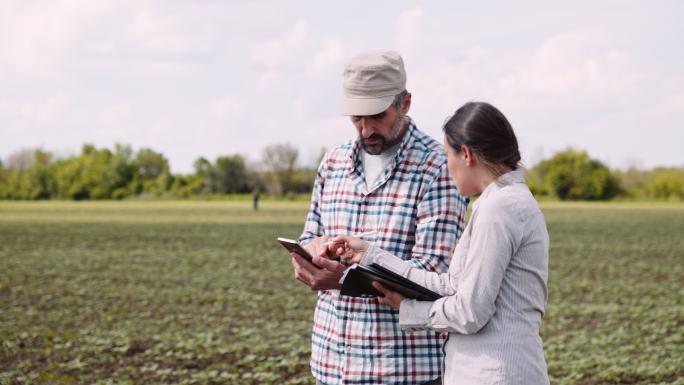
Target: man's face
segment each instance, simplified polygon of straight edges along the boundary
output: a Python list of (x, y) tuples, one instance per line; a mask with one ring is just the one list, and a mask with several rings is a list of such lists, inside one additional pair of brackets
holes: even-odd
[(370, 116), (352, 116), (351, 119), (359, 134), (359, 138), (365, 151), (370, 154), (377, 155), (383, 152), (401, 142), (403, 130), (405, 124), (404, 115), (399, 113), (393, 104), (384, 111), (378, 114)]

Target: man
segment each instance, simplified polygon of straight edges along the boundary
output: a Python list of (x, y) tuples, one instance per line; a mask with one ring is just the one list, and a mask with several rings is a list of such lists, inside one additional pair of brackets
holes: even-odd
[[(448, 175), (446, 157), (440, 144), (420, 131), (407, 113), (411, 104), (411, 94), (406, 91), (406, 76), (402, 59), (396, 52), (373, 52), (355, 56), (346, 67), (344, 73), (344, 94), (341, 105), (343, 114), (349, 116), (358, 133), (358, 140), (337, 147), (328, 152), (319, 166), (305, 228), (300, 240), (313, 256), (325, 251), (324, 243), (330, 238), (340, 234), (357, 235), (364, 234), (364, 239), (427, 270), (443, 272), (448, 269), (449, 256), (463, 229), (467, 200), (458, 194)], [(313, 324), (311, 369), (319, 384), (411, 384), (440, 383), (443, 337), (433, 332), (403, 333), (397, 326), (398, 312), (377, 302), (377, 297), (341, 297), (339, 280), (346, 266), (324, 258), (314, 258), (314, 265), (293, 253), (295, 277), (319, 293)]]

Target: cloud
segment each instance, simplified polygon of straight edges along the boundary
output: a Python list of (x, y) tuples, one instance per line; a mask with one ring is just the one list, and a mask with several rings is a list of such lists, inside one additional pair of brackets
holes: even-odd
[(268, 70), (273, 69), (282, 65), (298, 53), (305, 45), (309, 37), (307, 23), (303, 20), (299, 20), (282, 36), (264, 41), (254, 45), (250, 52), (250, 58), (253, 63)]
[(347, 116), (335, 115), (337, 116), (324, 117), (309, 122), (302, 126), (302, 130), (297, 133), (293, 133), (292, 138), (302, 151), (302, 160), (308, 159), (308, 165), (313, 166), (318, 166), (315, 162), (320, 154), (322, 148), (328, 150), (337, 145), (347, 142), (356, 138), (357, 134), (356, 130)]
[(281, 36), (264, 41), (253, 45), (250, 51), (250, 60), (256, 67), (259, 71), (257, 82), (258, 87), (263, 89), (269, 87), (281, 77), (281, 73), (287, 71), (291, 65), (302, 53), (309, 40), (309, 34), (307, 24), (304, 20), (298, 20), (291, 28), (291, 29)]
[(206, 8), (195, 8), (185, 4), (177, 5), (180, 9), (174, 7), (154, 6), (144, 3), (139, 5), (131, 6), (126, 15), (125, 34), (122, 38), (122, 43), (135, 48), (146, 55), (159, 54), (185, 55), (190, 54), (205, 53), (211, 50), (210, 40), (211, 32), (204, 23), (197, 22), (201, 20), (206, 20), (209, 16)]
[(663, 98), (658, 109), (658, 113), (665, 115), (673, 114), (684, 115), (684, 77), (678, 76), (674, 76), (665, 79), (661, 84), (665, 85), (665, 90)]
[(516, 72), (501, 81), (502, 88), (509, 89), (523, 87), (546, 96), (555, 97), (587, 95), (602, 96), (618, 93), (640, 81), (644, 78), (630, 68), (630, 56), (625, 52), (611, 47), (605, 32), (599, 29), (593, 28), (560, 34), (546, 39), (527, 62)]
[(681, 114), (684, 114), (684, 89), (679, 94), (667, 95), (664, 105), (664, 109), (667, 111), (674, 112)]
[[(624, 134), (639, 132), (647, 125), (655, 141), (667, 135), (668, 121), (681, 120), (684, 110), (681, 84), (665, 76), (641, 66), (631, 52), (619, 49), (615, 37), (600, 29), (591, 28), (565, 32), (549, 36), (536, 45), (523, 50), (507, 51), (482, 45), (459, 49), (457, 57), (439, 53), (430, 61), (409, 72), (409, 87), (414, 93), (412, 112), (418, 124), (435, 137), (442, 135), (439, 131), (444, 118), (465, 102), (471, 100), (489, 101), (501, 109), (516, 129), (524, 160), (532, 166), (543, 154), (549, 155), (568, 146), (586, 149), (591, 154), (615, 167), (627, 161), (632, 162), (639, 150), (640, 136)], [(666, 158), (675, 152), (670, 144), (660, 143), (664, 155), (648, 155), (650, 159)], [(619, 136), (624, 144), (615, 147), (615, 141)], [(416, 68), (409, 61), (408, 68)]]
[(123, 102), (124, 103), (119, 103), (109, 106), (102, 111), (101, 117), (105, 120), (113, 121), (117, 122), (123, 119), (131, 117), (131, 107), (129, 103)]
[(245, 107), (244, 103), (237, 98), (229, 95), (217, 100), (210, 102), (209, 107), (211, 114), (217, 118), (221, 119), (230, 118), (240, 114), (244, 111)]
[(458, 58), (439, 57), (423, 66), (407, 74), (409, 90), (414, 93), (413, 106), (416, 115), (429, 119), (425, 122), (431, 126), (440, 127), (444, 118), (464, 102), (475, 99), (488, 100), (499, 92), (495, 89), (496, 79), (501, 76), (502, 69), (498, 66), (505, 60), (501, 58), (495, 58), (495, 54), (489, 50), (482, 47), (473, 47), (464, 51)]
[(344, 46), (338, 38), (329, 37), (324, 42), (321, 48), (313, 55), (313, 59), (307, 66), (307, 72), (310, 74), (317, 74), (334, 68), (336, 72), (339, 72), (339, 64), (343, 57), (345, 51)]
[[(0, 120), (0, 153), (38, 145), (79, 148), (84, 141), (111, 147), (114, 140), (147, 145), (166, 153), (176, 166), (190, 167), (195, 156), (231, 153), (257, 154), (267, 144), (292, 140), (303, 150), (340, 142), (353, 137), (353, 127), (338, 112), (342, 68), (351, 48), (354, 52), (393, 45), (405, 57), (408, 74), (408, 89), (414, 93), (411, 114), (421, 128), (439, 139), (442, 120), (467, 100), (486, 100), (499, 107), (512, 121), (524, 146), (546, 156), (568, 145), (579, 145), (599, 157), (617, 159), (642, 153), (648, 164), (682, 158), (676, 144), (683, 140), (678, 124), (684, 118), (684, 80), (679, 72), (683, 57), (673, 50), (682, 41), (671, 21), (637, 17), (654, 10), (652, 6), (622, 7), (606, 16), (600, 8), (592, 16), (568, 11), (563, 7), (546, 7), (544, 18), (530, 17), (534, 7), (519, 4), (494, 10), (511, 17), (495, 25), (490, 24), (491, 9), (476, 4), (457, 7), (444, 3), (389, 7), (369, 2), (368, 12), (385, 12), (386, 19), (360, 18), (353, 28), (343, 21), (355, 12), (342, 4), (315, 8), (306, 3), (283, 4), (269, 0), (257, 2), (110, 1), (62, 0), (0, 1)], [(656, 14), (676, 14), (671, 7), (663, 7)], [(640, 148), (646, 128), (650, 145)], [(628, 147), (615, 145), (614, 137), (628, 142)], [(641, 24), (636, 30), (632, 22), (638, 18)]]
[(3, 12), (5, 16), (0, 24), (0, 69), (9, 70), (20, 73), (31, 73), (35, 75), (39, 73), (52, 72), (59, 67), (72, 50), (76, 48), (84, 35), (108, 9), (108, 5), (104, 2), (97, 2), (70, 0), (60, 1), (12, 2), (3, 2)]
[(419, 43), (422, 37), (421, 30), (425, 22), (426, 14), (422, 7), (416, 6), (402, 12), (397, 19), (397, 47), (402, 54), (408, 54), (419, 48)]
[[(628, 99), (624, 94), (636, 92), (640, 87), (647, 87), (659, 78), (655, 75), (638, 71), (632, 56), (628, 53), (612, 47), (607, 34), (597, 29), (588, 29), (558, 34), (546, 38), (538, 46), (508, 54), (483, 46), (474, 46), (461, 49), (458, 56), (438, 56), (415, 71), (409, 73), (409, 87), (416, 91), (415, 105), (418, 109), (427, 108), (433, 111), (449, 111), (469, 100), (481, 100), (497, 103), (509, 110), (525, 112), (538, 111), (546, 107), (561, 108), (561, 112), (584, 105), (600, 104), (611, 97), (616, 108), (624, 107), (620, 100)], [(423, 104), (429, 97), (429, 103)]]
[(4, 116), (10, 118), (15, 118), (19, 122), (29, 120), (41, 123), (49, 122), (65, 114), (73, 105), (71, 98), (65, 95), (54, 95), (42, 100), (34, 102), (18, 102), (5, 99), (0, 101), (0, 116)]

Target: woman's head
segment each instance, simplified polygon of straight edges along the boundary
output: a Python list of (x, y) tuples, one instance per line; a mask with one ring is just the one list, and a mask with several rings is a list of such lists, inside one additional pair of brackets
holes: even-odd
[[(469, 102), (458, 109), (446, 122), (443, 128), (445, 136), (445, 146), (450, 158), (450, 171), (454, 174), (458, 174), (454, 156), (459, 155), (477, 157), (476, 161), (480, 164), (495, 178), (517, 168), (521, 159), (515, 134), (510, 124), (506, 118), (496, 107), (484, 102)], [(459, 180), (471, 182), (466, 175), (453, 175), (459, 185)]]

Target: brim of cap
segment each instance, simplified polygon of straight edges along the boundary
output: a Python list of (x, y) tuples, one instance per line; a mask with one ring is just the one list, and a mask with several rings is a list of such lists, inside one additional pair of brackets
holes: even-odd
[(394, 95), (380, 98), (352, 98), (344, 95), (341, 100), (341, 111), (343, 115), (350, 116), (367, 116), (379, 114), (387, 109), (393, 101), (395, 97)]

